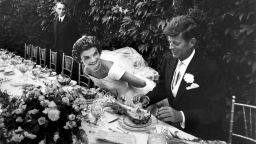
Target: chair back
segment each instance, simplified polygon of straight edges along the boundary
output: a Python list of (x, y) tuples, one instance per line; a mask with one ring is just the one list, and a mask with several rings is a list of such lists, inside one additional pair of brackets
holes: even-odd
[(37, 63), (38, 49), (38, 47), (37, 46), (33, 46), (32, 44), (31, 51), (31, 60)]
[(88, 87), (86, 88), (91, 88), (93, 86), (93, 82), (91, 80), (88, 75), (84, 74), (84, 64), (83, 63), (79, 63), (78, 78), (78, 85)]
[[(231, 111), (230, 120), (229, 139), (228, 142), (229, 144), (234, 143), (241, 143), (239, 140), (241, 139), (243, 141), (242, 143), (256, 143), (256, 106), (247, 104), (239, 103), (235, 101), (235, 96), (233, 96), (232, 99)], [(235, 137), (237, 138), (235, 142)]]
[[(57, 71), (57, 52), (55, 52), (50, 49), (50, 65), (49, 63), (50, 69), (53, 69), (56, 73)], [(54, 66), (54, 68), (51, 67)]]
[(46, 66), (46, 48), (43, 48), (39, 47), (39, 62), (41, 66)]
[(26, 44), (25, 42), (25, 46), (24, 57), (26, 59), (30, 59), (31, 55), (31, 45), (30, 44)]
[(64, 54), (63, 52), (62, 65), (62, 69), (61, 73), (64, 74), (64, 72), (67, 72), (65, 71), (69, 72), (69, 75), (71, 79), (72, 77), (73, 65), (73, 61), (74, 61), (72, 57)]

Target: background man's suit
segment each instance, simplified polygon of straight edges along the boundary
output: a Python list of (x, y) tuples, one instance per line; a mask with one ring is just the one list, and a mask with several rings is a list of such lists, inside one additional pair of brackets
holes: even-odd
[(160, 72), (160, 78), (159, 82), (156, 87), (152, 91), (147, 94), (150, 99), (150, 103), (148, 104), (153, 104), (162, 99), (167, 98), (171, 107), (179, 111), (183, 111), (185, 118), (185, 127), (184, 131), (195, 135), (204, 139), (222, 139), (223, 135), (221, 128), (223, 115), (224, 114), (225, 96), (227, 93), (220, 70), (215, 62), (205, 59), (196, 51), (194, 56), (188, 66), (184, 75), (187, 73), (194, 75), (194, 83), (198, 83), (199, 87), (194, 89), (186, 90), (186, 87), (190, 85), (186, 83), (182, 77), (182, 80), (178, 92), (175, 98), (173, 97), (171, 89), (171, 85), (173, 76), (178, 60), (170, 56), (165, 59), (163, 63), (162, 68)]
[(61, 71), (62, 55), (63, 51), (66, 55), (72, 56), (72, 51), (73, 45), (78, 38), (79, 36), (77, 28), (77, 24), (69, 17), (66, 15), (62, 22), (60, 22), (58, 17), (57, 16), (54, 20), (54, 46), (53, 50), (57, 51), (58, 53), (58, 65), (57, 72), (60, 73)]

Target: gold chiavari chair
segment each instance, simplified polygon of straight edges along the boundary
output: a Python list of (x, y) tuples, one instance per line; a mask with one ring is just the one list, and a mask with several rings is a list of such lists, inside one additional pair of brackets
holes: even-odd
[(64, 74), (64, 72), (67, 72), (65, 71), (69, 72), (70, 79), (71, 77), (72, 79), (73, 64), (74, 61), (72, 57), (64, 54), (63, 52), (62, 65), (62, 69), (61, 73)]
[(78, 70), (79, 68), (78, 73), (78, 85), (88, 87), (86, 88), (91, 88), (93, 84), (89, 77), (90, 76), (85, 75), (83, 71), (84, 69), (84, 64), (80, 63), (79, 62), (79, 66)]
[[(56, 73), (57, 71), (57, 52), (55, 52), (50, 49), (50, 64), (49, 65), (50, 69), (53, 69)], [(54, 68), (51, 67), (54, 66)]]
[(46, 66), (46, 48), (43, 48), (39, 47), (39, 62), (41, 66)]
[(37, 63), (38, 49), (38, 47), (37, 46), (33, 46), (32, 44), (31, 51), (31, 60)]
[[(229, 137), (228, 142), (229, 144), (234, 143), (242, 143), (247, 144), (256, 143), (256, 106), (247, 104), (239, 103), (235, 101), (235, 96), (232, 97), (231, 113), (230, 118), (230, 122)], [(240, 117), (243, 119), (239, 121), (239, 119), (237, 118), (235, 118), (235, 116)], [(233, 120), (236, 119), (236, 122)]]
[(30, 59), (31, 55), (31, 45), (29, 45), (25, 43), (25, 47), (24, 56), (25, 59)]

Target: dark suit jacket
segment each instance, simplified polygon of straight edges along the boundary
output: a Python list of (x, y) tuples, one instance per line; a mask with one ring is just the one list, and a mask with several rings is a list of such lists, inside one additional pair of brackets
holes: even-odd
[(156, 87), (152, 91), (148, 93), (150, 100), (150, 104), (153, 104), (165, 98), (169, 98), (168, 99), (170, 106), (177, 110), (184, 112), (185, 118), (185, 131), (194, 135), (200, 137), (204, 139), (223, 139), (223, 134), (221, 129), (224, 110), (225, 102), (224, 98), (227, 93), (226, 87), (219, 68), (217, 66), (216, 62), (205, 59), (196, 51), (194, 56), (189, 65), (184, 75), (187, 73), (194, 75), (194, 83), (198, 83), (199, 87), (194, 89), (186, 90), (186, 87), (190, 84), (188, 84), (182, 79), (176, 98), (173, 97), (171, 90), (171, 85), (173, 74), (175, 70), (178, 59), (175, 59), (171, 56), (165, 59), (163, 63), (162, 68), (160, 72), (160, 78), (159, 82)]
[(53, 49), (61, 53), (64, 52), (65, 52), (65, 54), (71, 55), (72, 53), (73, 44), (75, 43), (75, 42), (79, 37), (77, 24), (69, 17), (66, 15), (62, 22), (58, 22), (58, 18), (57, 16), (54, 20), (54, 47)]

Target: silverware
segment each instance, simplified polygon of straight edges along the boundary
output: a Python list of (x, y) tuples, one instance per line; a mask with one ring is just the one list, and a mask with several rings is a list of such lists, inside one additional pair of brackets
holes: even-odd
[(125, 131), (118, 127), (116, 127), (116, 128), (124, 133), (128, 134), (130, 132)]
[(115, 119), (108, 122), (108, 123), (112, 123), (120, 119), (119, 118), (119, 117)]

